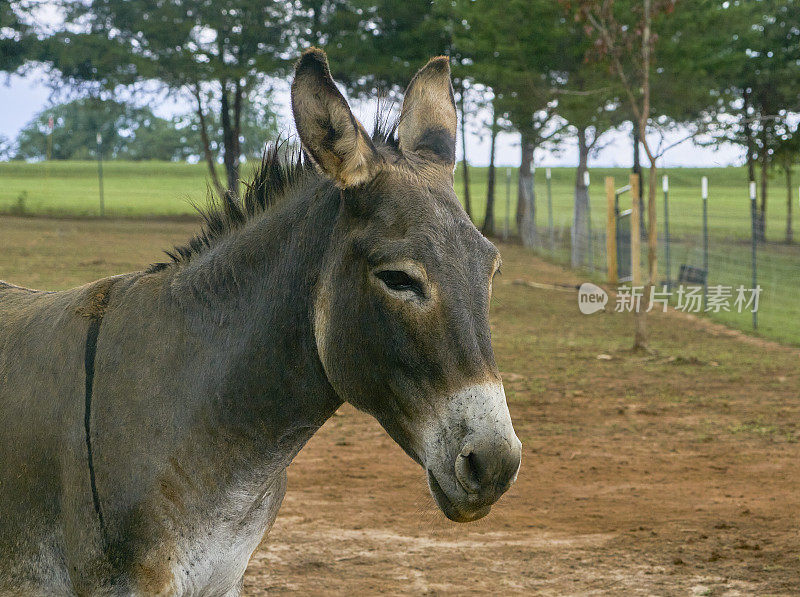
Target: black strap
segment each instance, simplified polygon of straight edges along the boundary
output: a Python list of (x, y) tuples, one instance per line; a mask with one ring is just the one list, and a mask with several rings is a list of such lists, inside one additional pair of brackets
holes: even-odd
[(97, 342), (102, 318), (98, 317), (92, 319), (88, 330), (85, 348), (85, 410), (84, 417), (85, 437), (88, 455), (88, 464), (93, 502), (100, 525), (103, 538), (106, 539), (106, 529), (103, 514), (96, 483), (96, 478), (93, 461), (93, 452), (91, 438), (91, 411)]

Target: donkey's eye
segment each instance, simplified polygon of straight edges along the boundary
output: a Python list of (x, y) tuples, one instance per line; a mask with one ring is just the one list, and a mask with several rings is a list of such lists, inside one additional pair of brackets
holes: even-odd
[(389, 289), (400, 292), (407, 291), (412, 291), (424, 298), (424, 292), (421, 283), (402, 270), (384, 270), (375, 273), (376, 277), (382, 281)]

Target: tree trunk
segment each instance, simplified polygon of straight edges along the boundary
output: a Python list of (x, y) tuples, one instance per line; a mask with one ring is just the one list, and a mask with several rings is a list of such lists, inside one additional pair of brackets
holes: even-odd
[(766, 213), (767, 205), (768, 175), (769, 161), (767, 147), (767, 138), (766, 125), (762, 123), (762, 146), (759, 157), (760, 167), (760, 190), (761, 194), (759, 211), (757, 221), (757, 236), (759, 241), (766, 242)]
[(638, 122), (632, 122), (633, 128), (633, 164), (632, 173), (639, 175), (641, 181), (640, 145), (640, 136)]
[(522, 141), (521, 161), (518, 180), (518, 193), (517, 222), (523, 246), (533, 247), (536, 239), (535, 218), (534, 166), (534, 143), (523, 134)]
[(196, 112), (198, 116), (201, 139), (204, 155), (209, 171), (212, 184), (220, 198), (224, 195), (225, 191), (220, 182), (216, 169), (216, 163), (210, 145), (210, 141), (208, 135), (205, 113), (203, 106), (201, 93), (198, 85), (193, 90), (197, 103)]
[(793, 199), (792, 176), (792, 165), (790, 161), (786, 165), (786, 180), (787, 202), (786, 231), (785, 239), (787, 244), (791, 244), (793, 241), (792, 214)]
[(240, 79), (235, 83), (233, 133), (233, 145), (237, 162), (237, 193), (238, 191), (238, 185), (241, 175), (240, 169), (241, 147), (241, 119), (242, 113), (243, 91)]
[(495, 166), (496, 144), (496, 140), (498, 132), (497, 119), (493, 106), (492, 108), (491, 140), (490, 145), (490, 159), (487, 176), (487, 187), (486, 208), (482, 231), (485, 236), (493, 236), (495, 233), (495, 218), (494, 214), (495, 200), (495, 192), (496, 170)]
[[(643, 197), (643, 183), (642, 170), (640, 157), (641, 137), (638, 123), (633, 120), (633, 165), (632, 172), (638, 175), (640, 180), (640, 188), (638, 197), (634, 198), (638, 200), (641, 214), (645, 214), (645, 207)], [(646, 224), (643, 220), (641, 223), (642, 238), (646, 237)]]
[(589, 202), (588, 189), (585, 183), (585, 174), (588, 168), (588, 157), (589, 149), (587, 141), (587, 132), (585, 127), (578, 127), (577, 135), (579, 155), (579, 160), (576, 172), (574, 195), (574, 208), (571, 235), (571, 264), (573, 268), (586, 266), (589, 239), (588, 234)]
[(756, 181), (754, 160), (755, 148), (752, 126), (749, 119), (750, 96), (749, 91), (745, 90), (743, 94), (744, 128), (746, 143), (746, 158), (748, 173), (748, 183)]
[(462, 85), (460, 95), (459, 106), (460, 110), (461, 126), (462, 160), (462, 171), (464, 190), (464, 208), (469, 218), (472, 219), (471, 198), (469, 180), (469, 170), (467, 158), (466, 129), (466, 121), (465, 102), (464, 98), (465, 94), (465, 90)]
[[(647, 155), (650, 166), (649, 178), (648, 215), (649, 232), (648, 237), (648, 253), (649, 273), (648, 280), (644, 286), (643, 305), (649, 299), (650, 289), (655, 282), (657, 262), (655, 197), (656, 171), (655, 158), (647, 140), (646, 135), (650, 109), (650, 58), (652, 49), (650, 36), (651, 28), (651, 0), (643, 0), (642, 60), (642, 101), (638, 124), (640, 140)], [(640, 309), (635, 316), (635, 327), (634, 350), (648, 350), (648, 333), (646, 319), (646, 309)], [(639, 188), (639, 196), (642, 197), (641, 182)], [(644, 213), (641, 209), (640, 214)]]
[[(239, 165), (238, 138), (235, 130), (235, 126), (231, 120), (231, 111), (228, 80), (224, 80), (220, 82), (222, 87), (221, 102), (221, 120), (223, 131), (223, 161), (226, 171), (228, 192), (234, 196), (238, 196), (239, 178)], [(236, 96), (238, 85), (234, 87), (234, 93)], [(238, 99), (234, 98), (234, 109), (237, 100)]]
[(649, 276), (649, 284), (653, 285), (657, 284), (657, 252), (658, 248), (657, 239), (657, 219), (656, 202), (657, 168), (654, 156), (650, 161), (648, 187), (648, 254)]

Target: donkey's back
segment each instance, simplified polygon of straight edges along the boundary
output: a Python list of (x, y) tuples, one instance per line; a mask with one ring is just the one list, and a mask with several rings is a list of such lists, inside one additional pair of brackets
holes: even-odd
[[(84, 428), (85, 366), (87, 332), (98, 297), (109, 282), (103, 280), (63, 292), (40, 292), (0, 282), (0, 556), (0, 594), (40, 594), (45, 586), (49, 594), (71, 593), (65, 544), (69, 541), (91, 541), (79, 527), (92, 528), (91, 520), (83, 521), (80, 512), (91, 512), (91, 500), (86, 504), (89, 483)], [(76, 528), (66, 528), (64, 512), (76, 515), (67, 517)]]

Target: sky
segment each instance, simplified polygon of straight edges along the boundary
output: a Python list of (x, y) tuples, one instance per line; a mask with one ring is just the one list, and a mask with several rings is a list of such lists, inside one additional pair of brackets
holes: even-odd
[[(0, 135), (13, 139), (35, 114), (52, 104), (54, 94), (41, 71), (34, 70), (23, 76), (13, 75), (0, 80)], [(743, 159), (742, 148), (728, 144), (715, 149), (697, 146), (689, 140), (668, 150), (658, 163), (662, 167), (710, 167), (742, 164)], [(632, 156), (629, 127), (624, 130), (610, 132), (601, 138), (602, 149), (590, 160), (590, 167), (632, 166)], [(469, 118), (473, 124), (467, 127), (468, 134), (467, 147), (468, 161), (471, 165), (486, 166), (489, 160), (489, 141), (485, 130), (479, 130), (477, 123), (488, 121), (488, 115), (479, 113)], [(577, 162), (577, 149), (573, 140), (561, 144), (557, 150), (538, 148), (535, 157), (536, 167), (574, 166)], [(520, 158), (519, 134), (501, 133), (498, 137), (496, 164), (500, 166), (517, 166)], [(288, 84), (280, 81), (275, 87), (273, 103), (281, 116), (287, 133), (292, 131), (289, 103)], [(158, 116), (168, 117), (189, 111), (190, 106), (180, 101), (169, 101), (150, 106)], [(353, 111), (369, 128), (374, 114), (374, 105), (355, 102)], [(665, 146), (687, 137), (687, 130), (679, 128), (666, 134), (663, 141)], [(662, 139), (652, 136), (651, 140), (655, 145)], [(457, 151), (461, 160), (460, 143)], [(642, 154), (642, 164), (647, 162)]]

